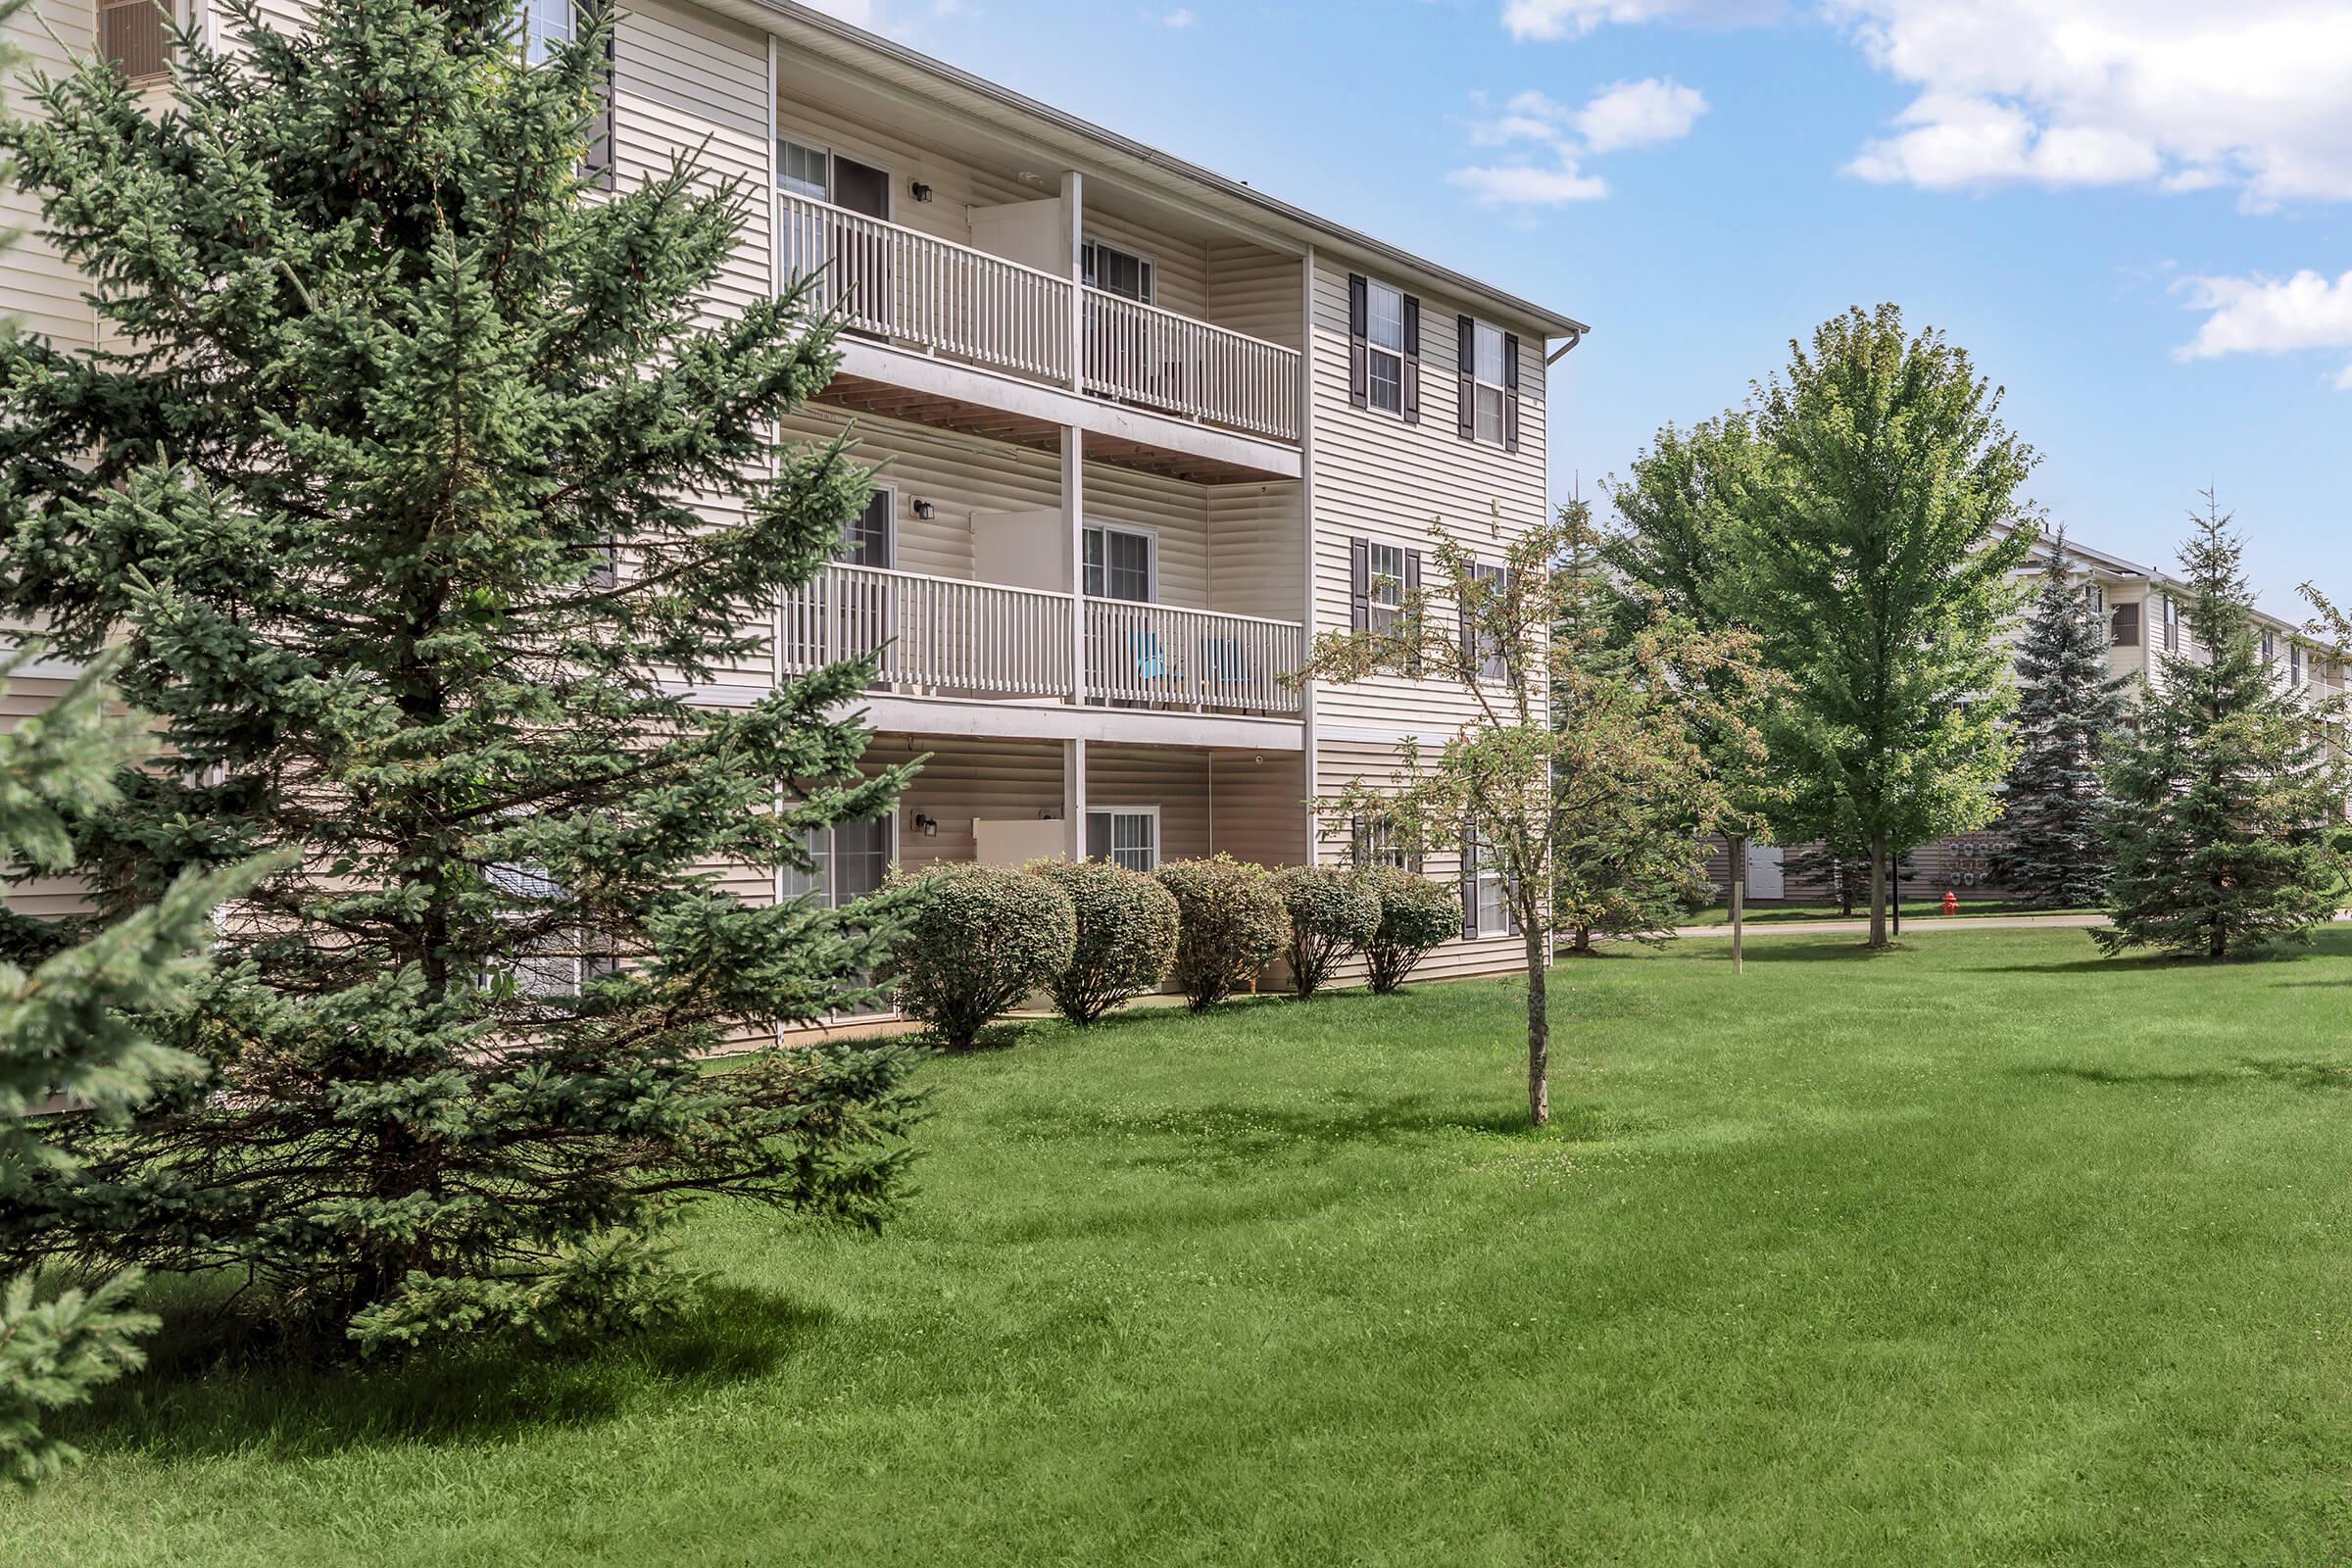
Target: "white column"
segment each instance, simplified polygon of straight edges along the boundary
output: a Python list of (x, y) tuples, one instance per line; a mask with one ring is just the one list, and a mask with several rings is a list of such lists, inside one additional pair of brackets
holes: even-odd
[(1065, 269), (1072, 283), (1069, 299), (1070, 390), (1081, 393), (1085, 391), (1086, 348), (1084, 337), (1084, 303), (1083, 259), (1084, 221), (1083, 175), (1072, 170), (1062, 172), (1061, 215), (1067, 252)]
[(1073, 703), (1082, 706), (1088, 701), (1088, 689), (1084, 555), (1085, 509), (1083, 433), (1077, 426), (1065, 425), (1061, 428), (1061, 458), (1060, 490), (1065, 533), (1066, 561), (1065, 586), (1071, 596), (1068, 631)]
[(1071, 739), (1063, 742), (1063, 799), (1066, 856), (1073, 862), (1085, 859), (1086, 851), (1087, 782), (1086, 778), (1087, 743), (1084, 739)]
[[(1314, 321), (1316, 255), (1311, 245), (1301, 260), (1301, 290), (1298, 416), (1300, 459), (1299, 501), (1302, 564), (1301, 635), (1304, 646), (1310, 646), (1316, 633), (1316, 536), (1314, 464), (1315, 325)], [(1302, 779), (1306, 798), (1310, 803), (1319, 796), (1319, 777), (1315, 682), (1303, 682), (1300, 693), (1302, 732)], [(1306, 808), (1306, 863), (1318, 862), (1320, 820), (1311, 803)]]

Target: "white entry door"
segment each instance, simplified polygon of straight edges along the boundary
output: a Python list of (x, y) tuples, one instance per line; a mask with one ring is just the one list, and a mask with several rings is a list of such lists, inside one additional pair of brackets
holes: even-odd
[(1785, 897), (1784, 869), (1783, 865), (1784, 852), (1780, 847), (1757, 846), (1750, 844), (1747, 854), (1746, 891), (1748, 898), (1760, 900), (1779, 900)]

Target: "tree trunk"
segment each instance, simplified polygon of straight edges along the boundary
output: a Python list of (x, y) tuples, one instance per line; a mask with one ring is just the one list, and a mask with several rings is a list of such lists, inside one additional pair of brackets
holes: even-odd
[(1549, 1122), (1548, 1086), (1548, 1027), (1544, 935), (1538, 927), (1538, 922), (1530, 920), (1525, 925), (1528, 1009), (1528, 1080), (1531, 1126), (1542, 1128)]
[(1868, 945), (1874, 949), (1887, 946), (1886, 896), (1887, 848), (1884, 837), (1874, 837), (1870, 846), (1869, 930)]
[(1734, 834), (1729, 837), (1731, 859), (1729, 889), (1729, 902), (1733, 963), (1736, 975), (1743, 972), (1743, 915), (1748, 839), (1745, 834)]

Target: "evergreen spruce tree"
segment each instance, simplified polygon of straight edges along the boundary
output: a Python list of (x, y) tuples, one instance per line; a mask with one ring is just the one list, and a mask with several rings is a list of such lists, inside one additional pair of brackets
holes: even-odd
[(2144, 947), (2220, 959), (2280, 941), (2308, 941), (2311, 928), (2333, 914), (2341, 890), (2340, 831), (2347, 778), (2328, 748), (2328, 731), (2341, 723), (2340, 703), (2288, 690), (2262, 657), (2232, 522), (2210, 492), (2180, 560), (2190, 592), (2189, 626), (2204, 657), (2186, 652), (2167, 659), (2137, 704), (2134, 728), (2114, 742), (2105, 779), (2115, 802), (2105, 820), (2113, 866), (2110, 896), (2114, 927), (2092, 933), (2107, 954)]
[(2070, 573), (2060, 530), (2017, 652), (2018, 703), (2013, 721), (2018, 754), (2008, 776), (2002, 820), (2009, 846), (1997, 863), (2001, 883), (2027, 902), (2054, 907), (2095, 907), (2107, 893), (2108, 856), (2102, 821), (2108, 805), (2099, 770), (2102, 748), (2124, 720), (2126, 679), (2108, 672), (2109, 628), (2099, 609)]
[[(55, 1139), (78, 1121), (120, 1121), (166, 1081), (193, 1072), (194, 1060), (158, 1043), (140, 1016), (177, 1004), (201, 970), (212, 908), (252, 882), (251, 870), (184, 874), (160, 903), (75, 941), (56, 927), (16, 931), (48, 956), (29, 967), (0, 958), (0, 1205), (23, 1203), (38, 1182), (73, 1176), (72, 1156)], [(0, 1284), (0, 1477), (27, 1484), (46, 1478), (76, 1457), (74, 1448), (42, 1431), (45, 1413), (85, 1400), (92, 1389), (142, 1362), (138, 1339), (154, 1322), (128, 1302), (137, 1276), (130, 1270), (47, 1290), (29, 1269)], [(143, 724), (110, 711), (102, 660), (40, 714), (0, 736), (0, 859), (14, 868), (14, 881), (56, 872), (72, 860), (71, 818), (114, 804), (121, 770), (148, 750)], [(25, 654), (0, 662), (0, 692)]]
[[(880, 963), (903, 911), (886, 900), (847, 912), (740, 903), (720, 888), (718, 867), (807, 867), (809, 830), (888, 810), (901, 774), (858, 775), (863, 662), (820, 668), (741, 709), (691, 707), (684, 693), (768, 662), (774, 596), (819, 568), (868, 485), (841, 447), (778, 452), (775, 421), (833, 373), (830, 331), (800, 296), (707, 309), (746, 195), (687, 165), (594, 192), (609, 17), (528, 64), (511, 0), (324, 0), (299, 42), (229, 7), (230, 50), (177, 37), (172, 110), (152, 115), (102, 62), (39, 89), (44, 118), (5, 132), (55, 240), (91, 280), (99, 316), (128, 348), (82, 358), (27, 338), (8, 348), (0, 395), (0, 481), (11, 515), (0, 611), (42, 615), (69, 659), (123, 644), (122, 689), (159, 721), (176, 765), (123, 775), (120, 803), (79, 822), (77, 860), (120, 910), (193, 868), (290, 855), (222, 923), (217, 969), (162, 1031), (202, 1072), (115, 1129), (92, 1125), (0, 1220), (0, 1254), (226, 1271), (257, 1282), (286, 1327), (396, 1348), (446, 1335), (638, 1322), (671, 1300), (659, 1234), (683, 1200), (721, 1194), (869, 1224), (888, 1209), (913, 1106), (906, 1052), (857, 1045), (754, 1054), (708, 1072), (702, 1060), (743, 1026), (816, 1015)], [(689, 500), (733, 497), (741, 511), (716, 519)]]

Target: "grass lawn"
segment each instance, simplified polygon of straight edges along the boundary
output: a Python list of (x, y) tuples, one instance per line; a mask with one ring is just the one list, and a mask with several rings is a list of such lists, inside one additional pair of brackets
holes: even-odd
[(705, 1209), (685, 1244), (716, 1280), (708, 1308), (685, 1329), (599, 1354), (362, 1374), (154, 1375), (73, 1428), (92, 1461), (40, 1494), (0, 1497), (0, 1562), (91, 1568), (117, 1563), (627, 1564), (2322, 1564), (2352, 1553), (2352, 930), (2292, 960), (2212, 969), (2100, 961), (2080, 930), (1960, 934), (1873, 958), (1847, 939), (1791, 937), (1756, 948), (1736, 981), (1719, 939), (1562, 965), (1554, 1130), (1523, 1133), (1515, 988), (1500, 982), (1128, 1017), (1084, 1035), (1041, 1027), (1008, 1052), (936, 1062), (919, 1197), (881, 1238), (811, 1235), (751, 1210)]

